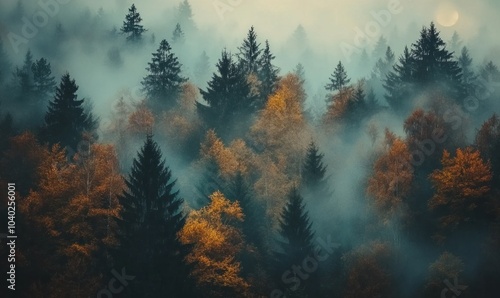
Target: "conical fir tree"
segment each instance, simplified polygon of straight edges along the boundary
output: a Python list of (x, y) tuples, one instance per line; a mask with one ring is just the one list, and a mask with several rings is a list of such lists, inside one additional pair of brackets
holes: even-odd
[(172, 40), (174, 44), (180, 44), (184, 43), (185, 38), (184, 36), (184, 32), (183, 32), (180, 24), (178, 22), (173, 32)]
[(254, 27), (252, 26), (249, 31), (246, 38), (243, 42), (242, 46), (238, 48), (239, 50), (238, 59), (239, 57), (239, 63), (242, 70), (245, 74), (258, 73), (259, 71), (259, 61), (262, 50), (259, 43), (257, 43), (257, 35), (254, 30)]
[(127, 35), (127, 41), (134, 42), (138, 42), (142, 40), (142, 34), (147, 30), (141, 25), (142, 19), (135, 6), (135, 4), (131, 4), (133, 5), (129, 8), (129, 13), (125, 16), (125, 20), (121, 29), (122, 33)]
[(119, 198), (122, 208), (121, 218), (119, 220), (121, 246), (118, 261), (131, 274), (137, 276), (127, 289), (127, 294), (131, 297), (185, 297), (185, 284), (187, 270), (183, 262), (184, 258), (188, 253), (186, 247), (180, 243), (177, 235), (184, 225), (185, 217), (182, 211), (183, 200), (179, 196), (179, 192), (174, 190), (176, 181), (172, 177), (171, 171), (162, 159), (162, 155), (157, 143), (153, 141), (152, 136), (148, 135), (145, 143), (134, 160), (129, 178), (125, 180), (127, 188)]
[(446, 44), (441, 38), (434, 24), (435, 23), (431, 23), (429, 28), (423, 28), (420, 34), (419, 40), (412, 46), (412, 52), (414, 60), (413, 75), (415, 82), (424, 87), (440, 82), (447, 84), (451, 90), (451, 95), (458, 96), (463, 95), (461, 80), (461, 70), (457, 62), (453, 57), (453, 52), (449, 52), (446, 48)]
[(244, 75), (238, 68), (231, 58), (231, 54), (224, 50), (220, 59), (217, 65), (217, 73), (213, 74), (211, 81), (209, 81), (207, 90), (200, 90), (204, 99), (209, 105), (209, 107), (197, 102), (197, 108), (200, 115), (208, 126), (216, 129), (218, 134), (224, 136), (229, 124), (236, 120), (245, 122), (254, 110), (254, 105), (255, 97), (250, 94), (250, 87)]
[(409, 106), (409, 97), (413, 90), (413, 71), (412, 67), (414, 60), (412, 54), (406, 46), (403, 55), (399, 58), (399, 62), (394, 66), (392, 71), (388, 73), (383, 85), (386, 90), (386, 99), (390, 107), (396, 111), (400, 111)]
[[(292, 188), (288, 196), (288, 201), (282, 212), (280, 222), (280, 228), (279, 232), (282, 239), (279, 243), (280, 251), (275, 252), (276, 263), (276, 277), (280, 282), (286, 273), (290, 279), (298, 274), (304, 273), (300, 266), (307, 256), (312, 256), (314, 251), (313, 242), (314, 233), (312, 230), (312, 223), (310, 222), (308, 214), (303, 203), (303, 199), (296, 188)], [(306, 286), (305, 281), (300, 283), (300, 287), (292, 288), (294, 292)], [(290, 270), (295, 264), (296, 270), (291, 271)], [(300, 273), (297, 270), (302, 270)]]
[(173, 107), (181, 89), (181, 85), (188, 80), (181, 76), (181, 65), (178, 60), (178, 59), (173, 53), (169, 43), (165, 40), (162, 40), (156, 53), (154, 53), (151, 61), (146, 69), (149, 73), (142, 81), (143, 90), (146, 94), (148, 98), (152, 102), (153, 110)]
[(33, 74), (34, 86), (34, 91), (37, 97), (37, 101), (44, 101), (53, 94), (56, 84), (55, 78), (52, 75), (51, 66), (44, 57), (33, 63), (31, 69)]
[(96, 123), (91, 114), (86, 112), (83, 106), (84, 99), (77, 99), (77, 93), (78, 88), (74, 79), (73, 80), (67, 72), (62, 78), (60, 84), (56, 89), (54, 100), (49, 103), (48, 111), (45, 116), (45, 125), (43, 134), (46, 140), (51, 144), (60, 143), (62, 147), (69, 147), (73, 153), (77, 149), (77, 145), (81, 140), (84, 132), (92, 132), (96, 127)]
[(322, 161), (324, 156), (322, 153), (319, 153), (319, 149), (313, 140), (309, 145), (307, 152), (305, 161), (303, 166), (302, 177), (303, 188), (308, 194), (324, 196), (328, 194), (328, 190), (327, 181), (325, 176), (326, 172), (326, 167)]
[(348, 77), (344, 67), (341, 61), (339, 61), (339, 62), (334, 71), (334, 72), (329, 79), (330, 81), (325, 87), (326, 90), (331, 91), (343, 91), (346, 86), (350, 83), (350, 79)]
[(269, 43), (266, 39), (264, 51), (259, 62), (260, 66), (259, 78), (261, 82), (260, 93), (261, 99), (258, 104), (257, 109), (263, 108), (270, 94), (274, 92), (278, 78), (279, 68), (275, 67), (272, 63), (275, 57), (270, 50)]

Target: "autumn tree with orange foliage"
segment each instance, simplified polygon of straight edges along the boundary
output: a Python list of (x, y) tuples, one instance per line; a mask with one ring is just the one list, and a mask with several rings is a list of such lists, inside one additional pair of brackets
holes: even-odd
[(86, 152), (80, 152), (75, 155), (73, 162), (67, 162), (65, 152), (57, 144), (50, 149), (44, 148), (46, 157), (37, 170), (39, 178), (37, 188), (19, 203), (20, 212), (31, 227), (28, 247), (27, 251), (22, 251), (22, 265), (29, 269), (30, 285), (26, 285), (27, 293), (36, 294), (39, 280), (49, 278), (46, 288), (54, 297), (85, 296), (96, 294), (106, 277), (99, 274), (108, 271), (112, 263), (109, 250), (117, 245), (115, 218), (120, 210), (117, 197), (124, 184), (118, 169), (118, 162), (114, 148), (110, 145), (92, 144)]
[(486, 201), (486, 197), (490, 190), (490, 184), (492, 177), (490, 165), (482, 160), (479, 152), (469, 147), (462, 149), (456, 149), (456, 157), (452, 157), (449, 152), (445, 150), (441, 161), (442, 169), (435, 170), (430, 176), (435, 189), (435, 194), (429, 201), (428, 205), (431, 210), (440, 210), (442, 215), (440, 219), (442, 227), (455, 227), (460, 224), (464, 224), (468, 222), (476, 222), (481, 216), (479, 212), (482, 211)]
[(194, 245), (191, 252), (185, 259), (194, 266), (192, 274), (196, 279), (201, 292), (208, 297), (247, 297), (250, 286), (241, 276), (241, 265), (237, 260), (244, 248), (244, 240), (240, 226), (244, 219), (244, 215), (238, 202), (231, 203), (221, 192), (214, 192), (210, 197), (210, 204), (200, 210), (191, 212), (184, 227), (179, 233), (180, 241), (186, 245)]
[(382, 219), (386, 222), (396, 219), (401, 219), (405, 214), (407, 207), (406, 199), (410, 192), (413, 179), (413, 168), (410, 162), (410, 154), (407, 144), (401, 139), (386, 131), (386, 150), (375, 162), (372, 175), (368, 181), (367, 193), (374, 199), (374, 204)]
[(133, 112), (129, 115), (128, 122), (128, 130), (133, 134), (142, 136), (152, 132), (153, 127), (155, 123), (155, 119), (154, 115), (151, 110), (147, 107), (145, 99), (138, 104)]
[(453, 290), (460, 291), (460, 297), (470, 297), (468, 292), (461, 293), (468, 286), (463, 287), (465, 281), (462, 277), (462, 273), (464, 272), (464, 263), (460, 258), (449, 252), (445, 251), (440, 255), (436, 261), (431, 264), (428, 269), (428, 275), (427, 282), (425, 286), (425, 297), (437, 297), (443, 293), (452, 292), (445, 283), (446, 279), (451, 284), (457, 287)]
[(344, 256), (343, 259), (347, 267), (347, 276), (346, 291), (344, 297), (348, 298), (371, 297), (395, 297), (392, 287), (391, 270), (391, 266), (392, 262), (391, 258), (393, 252), (388, 244), (376, 241), (367, 244), (359, 248)]

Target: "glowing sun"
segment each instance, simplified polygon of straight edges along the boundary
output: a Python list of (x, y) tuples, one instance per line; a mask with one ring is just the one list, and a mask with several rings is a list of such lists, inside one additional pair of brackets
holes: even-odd
[(459, 13), (455, 8), (455, 7), (450, 4), (444, 4), (440, 6), (436, 12), (435, 18), (438, 24), (445, 27), (450, 27), (455, 25), (458, 21), (460, 17)]

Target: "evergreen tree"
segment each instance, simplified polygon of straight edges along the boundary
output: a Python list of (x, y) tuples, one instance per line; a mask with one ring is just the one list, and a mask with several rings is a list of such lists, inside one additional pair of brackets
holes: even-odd
[(31, 68), (33, 64), (33, 57), (30, 50), (28, 50), (25, 56), (24, 62), (21, 68), (17, 67), (14, 75), (14, 81), (17, 103), (30, 102), (34, 95), (34, 82), (33, 73)]
[(457, 63), (453, 58), (453, 54), (448, 51), (444, 42), (441, 38), (434, 24), (432, 22), (429, 28), (424, 27), (421, 31), (419, 40), (412, 46), (413, 62), (413, 77), (415, 82), (421, 87), (426, 87), (441, 83), (445, 83), (451, 89), (449, 94), (457, 98), (463, 94), (461, 83), (461, 70)]
[(83, 132), (91, 132), (96, 128), (96, 124), (91, 114), (85, 111), (83, 104), (85, 99), (77, 99), (77, 93), (78, 87), (73, 79), (67, 73), (62, 76), (60, 84), (56, 89), (54, 100), (50, 102), (45, 118), (44, 137), (51, 144), (60, 143), (63, 148), (68, 147), (73, 150), (77, 150), (77, 145), (82, 138)]
[(142, 34), (147, 30), (141, 25), (142, 19), (135, 6), (135, 4), (131, 4), (133, 5), (129, 8), (129, 13), (125, 16), (125, 20), (121, 29), (122, 33), (127, 35), (127, 41), (135, 42), (139, 42), (142, 38)]
[(500, 82), (500, 72), (496, 64), (493, 63), (493, 61), (490, 61), (484, 65), (480, 70), (480, 74), (481, 78), (487, 82)]
[(31, 69), (33, 74), (34, 84), (34, 91), (36, 95), (38, 100), (43, 102), (52, 95), (56, 86), (56, 82), (54, 77), (52, 75), (51, 67), (50, 63), (48, 63), (46, 59), (42, 58), (33, 63)]
[(156, 53), (152, 53), (153, 57), (147, 69), (149, 73), (142, 81), (143, 90), (146, 94), (148, 99), (152, 101), (158, 105), (153, 104), (154, 108), (160, 108), (164, 107), (169, 108), (173, 107), (181, 89), (181, 85), (188, 80), (181, 76), (181, 65), (179, 62), (177, 57), (172, 53), (172, 49), (166, 40), (162, 40)]
[(459, 52), (462, 47), (462, 43), (463, 43), (458, 33), (455, 31), (452, 36), (451, 40), (449, 42), (449, 46), (451, 53), (452, 51), (455, 56), (458, 56)]
[(251, 114), (254, 110), (255, 102), (255, 97), (250, 94), (250, 87), (244, 75), (233, 61), (230, 53), (224, 50), (222, 56), (217, 65), (217, 73), (214, 73), (206, 91), (199, 89), (208, 106), (202, 104), (197, 101), (197, 108), (200, 115), (209, 126), (216, 129), (219, 135), (224, 135), (224, 130), (234, 121), (245, 121)]
[(333, 73), (330, 78), (330, 82), (324, 88), (328, 91), (343, 91), (346, 86), (350, 83), (350, 79), (348, 77), (343, 65), (341, 61), (339, 61), (339, 62)]
[[(310, 256), (314, 253), (314, 248), (312, 243), (314, 235), (309, 217), (304, 205), (302, 197), (296, 188), (292, 188), (288, 196), (288, 201), (283, 209), (279, 223), (279, 233), (282, 239), (278, 242), (280, 250), (275, 252), (275, 256), (277, 264), (276, 270), (276, 276), (277, 280), (282, 281), (282, 276), (288, 272), (291, 278), (298, 273), (290, 271), (293, 265), (300, 266), (306, 257)], [(300, 287), (292, 288), (291, 291), (303, 290), (308, 293), (313, 291), (307, 287), (313, 278), (310, 275), (308, 280), (301, 280)], [(303, 270), (301, 267), (297, 270)]]
[(257, 35), (254, 30), (254, 27), (252, 26), (249, 31), (246, 38), (243, 42), (242, 46), (238, 48), (239, 50), (238, 59), (239, 57), (239, 65), (244, 73), (248, 75), (252, 73), (256, 74), (260, 72), (260, 67), (259, 62), (262, 49), (260, 49), (260, 45), (257, 41)]
[(387, 40), (384, 36), (380, 36), (380, 37), (374, 47), (373, 54), (372, 56), (376, 59), (379, 58), (383, 58), (384, 55), (388, 46), (387, 44)]
[(176, 182), (172, 177), (171, 170), (165, 164), (159, 147), (149, 134), (146, 141), (133, 162), (132, 168), (128, 178), (125, 182), (127, 187), (119, 197), (119, 201), (122, 206), (121, 218), (118, 220), (120, 232), (119, 236), (121, 244), (118, 254), (120, 266), (124, 266), (129, 272), (137, 277), (126, 290), (130, 297), (165, 297), (183, 297), (185, 281), (187, 271), (183, 261), (188, 252), (185, 246), (180, 243), (177, 235), (185, 223), (185, 217), (182, 212), (183, 199), (179, 198), (179, 191), (174, 190)]
[(275, 57), (271, 52), (269, 47), (269, 43), (266, 39), (265, 48), (259, 62), (260, 66), (259, 78), (261, 82), (261, 86), (260, 91), (261, 101), (257, 109), (261, 109), (265, 104), (269, 95), (273, 93), (275, 89), (278, 78), (279, 68), (273, 65), (272, 63)]
[(173, 36), (172, 39), (173, 43), (179, 44), (183, 44), (185, 40), (184, 33), (181, 28), (181, 26), (178, 22), (173, 32)]
[(192, 9), (190, 4), (187, 0), (183, 0), (179, 5), (177, 9), (177, 23), (179, 23), (186, 31), (189, 34), (193, 33), (193, 32), (196, 28), (193, 18)]
[(461, 53), (460, 57), (458, 59), (458, 64), (459, 66), (462, 70), (462, 83), (466, 89), (468, 94), (473, 94), (475, 82), (477, 78), (473, 70), (472, 63), (473, 61), (469, 54), (467, 47), (463, 47)]
[(316, 195), (327, 195), (328, 191), (327, 181), (325, 176), (327, 167), (323, 164), (323, 160), (324, 154), (319, 153), (319, 149), (316, 145), (314, 141), (311, 141), (307, 150), (305, 161), (303, 165), (302, 176), (302, 181), (304, 190), (308, 193)]
[(293, 71), (296, 76), (300, 79), (302, 85), (303, 84), (305, 83), (305, 71), (304, 66), (300, 63), (298, 63)]
[(376, 64), (375, 67), (374, 71), (374, 75), (379, 78), (385, 78), (387, 75), (391, 70), (395, 62), (395, 57), (394, 53), (390, 47), (387, 47), (385, 52), (385, 56), (379, 59)]
[(200, 207), (204, 207), (209, 203), (209, 199), (210, 195), (217, 191), (226, 192), (226, 182), (221, 177), (219, 172), (219, 168), (215, 161), (210, 160), (205, 166), (201, 174), (201, 179), (196, 187), (197, 197), (197, 203)]
[(412, 92), (413, 78), (413, 72), (412, 67), (414, 58), (408, 48), (406, 46), (403, 55), (399, 58), (399, 62), (393, 67), (393, 71), (388, 74), (384, 83), (384, 87), (386, 90), (386, 100), (391, 108), (396, 111), (400, 111), (408, 106), (409, 97)]
[(5, 82), (10, 71), (11, 64), (10, 64), (8, 56), (3, 47), (3, 42), (0, 38), (0, 86)]
[(205, 51), (203, 51), (195, 65), (195, 77), (199, 85), (205, 84), (208, 79), (209, 76), (210, 62), (209, 58)]

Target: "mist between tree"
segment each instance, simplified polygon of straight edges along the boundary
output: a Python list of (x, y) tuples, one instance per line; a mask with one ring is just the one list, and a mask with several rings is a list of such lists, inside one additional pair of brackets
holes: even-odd
[[(352, 5), (314, 1), (299, 9), (298, 2), (217, 1), (221, 10), (215, 10), (212, 1), (175, 1), (160, 5), (156, 1), (99, 3), (78, 1), (19, 1), (0, 3), (0, 186), (15, 181), (19, 236), (16, 255), (16, 293), (23, 297), (452, 297), (489, 297), (497, 295), (499, 278), (500, 158), (500, 101), (499, 40), (491, 26), (500, 8), (496, 2), (483, 0), (474, 4), (457, 1), (452, 8), (462, 13), (456, 26), (442, 20), (447, 15), (432, 15), (436, 5), (426, 0), (419, 4), (402, 1), (353, 1)], [(6, 214), (7, 200), (1, 199), (0, 214)], [(374, 19), (380, 26), (377, 35), (370, 28)], [(41, 24), (40, 10), (50, 16)], [(344, 45), (354, 46), (347, 58)], [(368, 32), (370, 38), (356, 38)]]

